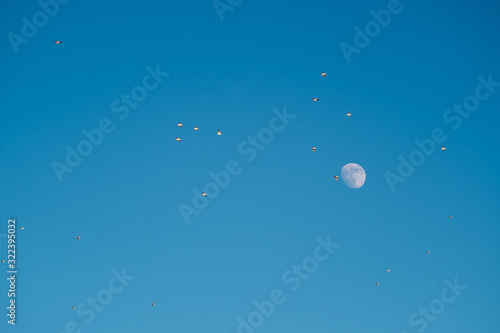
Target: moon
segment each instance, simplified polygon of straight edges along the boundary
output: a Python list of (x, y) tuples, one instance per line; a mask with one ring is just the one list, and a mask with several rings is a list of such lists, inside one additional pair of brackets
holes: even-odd
[(355, 163), (351, 163), (344, 165), (341, 171), (341, 177), (346, 186), (353, 189), (358, 189), (364, 185), (366, 178), (366, 174), (363, 168), (359, 165)]

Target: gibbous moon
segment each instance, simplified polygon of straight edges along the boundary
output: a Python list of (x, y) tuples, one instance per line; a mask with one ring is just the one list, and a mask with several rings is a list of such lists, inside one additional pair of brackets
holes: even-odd
[(359, 165), (355, 163), (349, 163), (344, 166), (341, 171), (341, 177), (344, 183), (349, 187), (353, 189), (358, 189), (364, 185), (366, 178), (366, 174), (363, 168)]

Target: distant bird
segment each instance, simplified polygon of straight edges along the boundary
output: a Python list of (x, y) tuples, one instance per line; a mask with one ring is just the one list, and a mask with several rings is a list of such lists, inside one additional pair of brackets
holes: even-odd
[(76, 307), (74, 306), (71, 308), (76, 309)]
[(441, 149), (443, 151), (447, 150), (445, 149), (447, 148), (443, 146)]
[(156, 305), (154, 304), (156, 303), (152, 303), (152, 306)]
[(196, 131), (198, 131), (199, 128), (195, 126), (194, 129)]
[(178, 137), (176, 137), (176, 140), (179, 142), (181, 142), (181, 139)]
[(374, 284), (377, 285), (377, 286), (381, 284), (377, 282)]
[(315, 147), (311, 147), (312, 151), (315, 152), (316, 150), (316, 148)]
[(324, 72), (320, 74), (324, 77), (326, 77), (326, 73)]
[(2, 260), (1, 259), (0, 263), (4, 263), (6, 261)]
[(177, 125), (179, 128), (182, 128), (182, 123), (179, 122)]
[(21, 230), (24, 230), (24, 227), (20, 227)]
[(53, 42), (56, 44), (62, 44), (63, 42), (58, 40)]
[(338, 176), (334, 176), (335, 180), (338, 181), (339, 177)]
[(430, 254), (429, 250), (428, 252), (427, 250), (426, 254)]
[(80, 240), (81, 236), (77, 236), (76, 239), (79, 240)]
[(202, 192), (202, 195), (206, 197), (208, 195), (204, 192)]
[(319, 101), (319, 98), (312, 98), (313, 101)]
[(218, 128), (217, 133), (217, 135), (222, 135), (222, 134)]
[(347, 112), (349, 113), (345, 114), (349, 117), (350, 115), (351, 117), (351, 113)]
[(449, 219), (452, 219), (452, 216), (449, 216)]
[(390, 269), (387, 269), (387, 272), (390, 272)]

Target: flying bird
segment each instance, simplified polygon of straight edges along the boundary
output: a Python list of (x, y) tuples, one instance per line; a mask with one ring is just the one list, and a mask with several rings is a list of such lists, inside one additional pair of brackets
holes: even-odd
[(218, 128), (217, 133), (217, 135), (222, 135), (222, 134)]
[(204, 192), (202, 192), (202, 195), (206, 197), (207, 197), (207, 194)]
[(194, 129), (196, 131), (198, 131), (199, 128), (195, 126)]
[(176, 140), (179, 142), (181, 142), (181, 139), (178, 137), (176, 137)]
[(315, 147), (311, 147), (312, 151), (315, 152), (316, 152), (316, 148)]
[(428, 252), (427, 250), (426, 254), (430, 254), (429, 250)]
[(74, 306), (71, 308), (76, 309), (76, 307)]
[(0, 263), (4, 263), (6, 261), (2, 260), (1, 259)]
[(58, 40), (53, 42), (56, 44), (62, 44), (63, 42)]
[(377, 282), (374, 284), (377, 285), (377, 286), (381, 284)]
[(346, 115), (349, 117), (350, 115), (351, 117), (351, 113), (349, 111)]
[(24, 227), (20, 227), (21, 230), (24, 230)]
[(81, 236), (77, 236), (76, 239), (79, 240), (80, 240)]
[(326, 77), (326, 73), (324, 72), (320, 74), (324, 77)]
[(156, 303), (152, 303), (152, 306), (156, 305), (154, 304)]
[(452, 216), (449, 216), (449, 219), (452, 219)]
[(339, 176), (334, 176), (334, 177), (337, 182), (339, 178), (337, 177)]
[(445, 149), (447, 148), (443, 146), (441, 149), (443, 151), (447, 150)]
[(390, 269), (387, 269), (387, 272), (390, 272)]
[(179, 128), (182, 128), (182, 123), (179, 122), (177, 125)]
[(313, 101), (319, 101), (319, 98), (312, 98)]

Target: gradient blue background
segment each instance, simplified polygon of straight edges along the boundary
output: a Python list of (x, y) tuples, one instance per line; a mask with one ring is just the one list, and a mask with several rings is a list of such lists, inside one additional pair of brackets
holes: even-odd
[[(23, 16), (30, 18), (40, 9), (36, 2), (3, 2), (0, 6), (1, 101), (0, 232), (6, 234), (8, 217), (16, 217), (25, 230), (18, 230), (18, 320), (15, 329), (6, 323), (7, 281), (0, 282), (1, 332), (63, 332), (65, 323), (75, 320), (83, 332), (236, 332), (237, 316), (245, 317), (254, 309), (252, 301), (266, 299), (275, 287), (284, 290), (288, 299), (254, 332), (417, 332), (408, 322), (408, 316), (441, 295), (443, 280), (456, 278), (469, 288), (428, 327), (426, 332), (499, 332), (500, 195), (498, 158), (500, 88), (455, 132), (442, 118), (444, 111), (474, 92), (478, 76), (492, 74), (495, 81), (500, 81), (498, 36), (500, 5), (497, 1), (402, 1), (403, 11), (348, 64), (338, 46), (341, 42), (353, 43), (355, 25), (362, 27), (371, 20), (370, 11), (386, 9), (387, 1), (244, 1), (221, 22), (210, 1), (144, 1), (136, 3), (90, 1), (73, 1), (61, 7), (58, 14), (15, 54), (6, 36), (10, 32), (20, 34)], [(448, 136), (446, 152), (437, 151), (392, 193), (383, 177), (385, 171), (397, 172), (399, 154), (407, 157), (416, 147), (413, 140), (427, 138), (435, 127), (442, 127)], [(202, 188), (210, 179), (208, 172), (221, 170), (233, 159), (241, 163), (242, 171), (188, 226), (184, 223), (177, 205), (191, 202), (194, 187)], [(59, 184), (50, 163), (64, 161), (66, 144), (74, 148), (83, 137), (81, 130), (94, 128), (107, 116), (117, 128)], [(329, 236), (342, 246), (292, 293), (282, 281), (281, 274), (313, 253), (317, 237)], [(137, 276), (89, 325), (71, 308), (107, 286), (113, 268)], [(157, 66), (171, 75), (122, 121), (110, 110), (110, 103), (142, 82), (147, 66)], [(298, 115), (250, 164), (236, 150), (239, 143), (268, 126), (274, 107)], [(350, 161), (362, 165), (368, 174), (365, 186), (355, 191), (332, 179)], [(6, 257), (6, 238), (2, 238), (0, 257)]]

